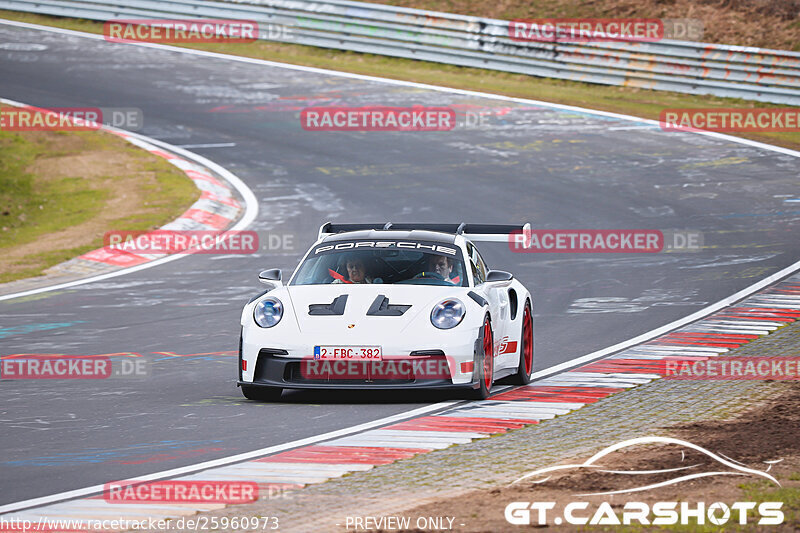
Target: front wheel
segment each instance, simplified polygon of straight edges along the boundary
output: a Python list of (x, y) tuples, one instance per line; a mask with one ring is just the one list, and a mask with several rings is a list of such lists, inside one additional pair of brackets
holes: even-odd
[(241, 385), (242, 393), (246, 399), (257, 401), (275, 401), (279, 399), (282, 393), (282, 389), (279, 387), (262, 387), (247, 385)]
[(479, 387), (473, 391), (473, 398), (483, 400), (489, 397), (494, 378), (494, 351), (493, 334), (490, 320), (488, 314), (484, 320), (483, 326), (481, 332), (481, 352), (479, 355), (479, 364), (477, 368)]
[(530, 303), (526, 301), (522, 319), (522, 331), (520, 345), (520, 359), (517, 373), (514, 375), (513, 384), (518, 385), (526, 385), (530, 383), (533, 366), (533, 332), (532, 315)]

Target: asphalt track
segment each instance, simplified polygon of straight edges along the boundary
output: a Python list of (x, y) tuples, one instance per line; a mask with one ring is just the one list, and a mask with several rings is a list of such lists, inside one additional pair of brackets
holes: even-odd
[[(191, 149), (233, 171), (255, 192), (261, 209), (253, 228), (268, 245), (271, 236), (288, 236), (293, 246), (246, 256), (194, 256), (110, 280), (0, 303), (0, 355), (24, 353), (104, 354), (126, 352), (141, 354), (150, 365), (149, 378), (88, 381), (0, 381), (0, 505), (118, 479), (125, 479), (278, 444), (373, 420), (446, 399), (442, 394), (411, 392), (368, 393), (287, 392), (279, 405), (244, 402), (234, 383), (240, 307), (260, 288), (255, 274), (265, 267), (292, 269), (323, 221), (419, 221), (530, 222), (538, 228), (612, 228), (689, 229), (703, 232), (706, 247), (702, 252), (626, 255), (514, 254), (504, 245), (481, 246), (491, 267), (512, 271), (535, 295), (536, 370), (542, 369), (619, 342), (694, 312), (800, 259), (797, 235), (800, 217), (800, 158), (698, 134), (663, 132), (653, 125), (548, 107), (320, 73), (107, 42), (0, 24), (0, 96), (43, 107), (137, 107), (145, 113), (143, 134), (177, 145), (225, 145)], [(299, 125), (298, 112), (307, 105), (437, 105), (490, 113), (484, 125), (445, 132), (306, 132)]]

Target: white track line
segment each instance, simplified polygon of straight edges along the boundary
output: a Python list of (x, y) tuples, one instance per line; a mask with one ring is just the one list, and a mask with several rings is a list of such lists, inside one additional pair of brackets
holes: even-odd
[[(193, 473), (208, 469), (244, 461), (302, 446), (313, 444), (325, 440), (342, 437), (374, 428), (450, 407), (461, 402), (453, 401), (434, 404), (369, 422), (319, 435), (236, 455), (178, 468), (136, 477), (137, 481), (151, 481), (169, 478)], [(52, 503), (102, 493), (105, 485), (92, 486), (38, 498), (31, 499), (0, 506), (0, 514), (36, 507)]]
[[(232, 61), (362, 80), (490, 99), (537, 105), (552, 108), (614, 118), (658, 126), (660, 122), (632, 116), (534, 100), (377, 77), (229, 55), (151, 43), (134, 43), (129, 45)], [(732, 304), (799, 270), (799, 261), (772, 275), (688, 316), (625, 341), (534, 373), (531, 378), (538, 379), (644, 342), (704, 317)], [(388, 418), (330, 433), (227, 458), (149, 475), (141, 478), (145, 481), (166, 478), (240, 461), (331, 438), (334, 432), (343, 435), (388, 423)], [(99, 485), (54, 495), (1, 506), (0, 513), (33, 507), (59, 501), (102, 492), (103, 486)], [(800, 152), (715, 132), (691, 132), (699, 135), (703, 135), (800, 158)], [(0, 24), (103, 41), (102, 35), (0, 19)], [(209, 166), (229, 179), (234, 186), (238, 183), (246, 187), (240, 180), (218, 165), (200, 156), (162, 142), (145, 138), (151, 142)], [(398, 420), (435, 410), (449, 402), (445, 402), (396, 416)], [(134, 267), (92, 279), (94, 281), (143, 269)], [(47, 291), (74, 285), (63, 284)], [(148, 268), (165, 261), (147, 264)], [(595, 381), (594, 386), (604, 386)], [(90, 282), (83, 280), (77, 284)]]

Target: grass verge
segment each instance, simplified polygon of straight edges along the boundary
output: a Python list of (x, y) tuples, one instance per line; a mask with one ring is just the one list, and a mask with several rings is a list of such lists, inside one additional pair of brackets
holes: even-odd
[[(49, 267), (101, 246), (103, 234), (110, 230), (145, 230), (159, 227), (180, 215), (199, 197), (199, 191), (183, 172), (164, 160), (130, 144), (116, 136), (101, 131), (75, 132), (38, 131), (34, 132), (0, 131), (0, 282), (8, 282), (42, 274)], [(8, 106), (0, 106), (1, 113)]]

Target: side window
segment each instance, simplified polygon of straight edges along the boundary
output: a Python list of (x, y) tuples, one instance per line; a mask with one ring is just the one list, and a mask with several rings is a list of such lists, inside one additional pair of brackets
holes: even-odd
[(482, 279), (484, 280), (486, 279), (486, 275), (488, 270), (482, 257), (479, 252), (478, 253), (476, 248), (477, 262), (477, 267)]
[(477, 285), (482, 284), (484, 280), (482, 279), (481, 278), (475, 263), (471, 260), (470, 259), (470, 263), (474, 280), (476, 286)]
[(486, 278), (486, 269), (482, 259), (474, 246), (469, 241), (466, 245), (470, 264), (475, 282), (476, 285), (482, 284)]

